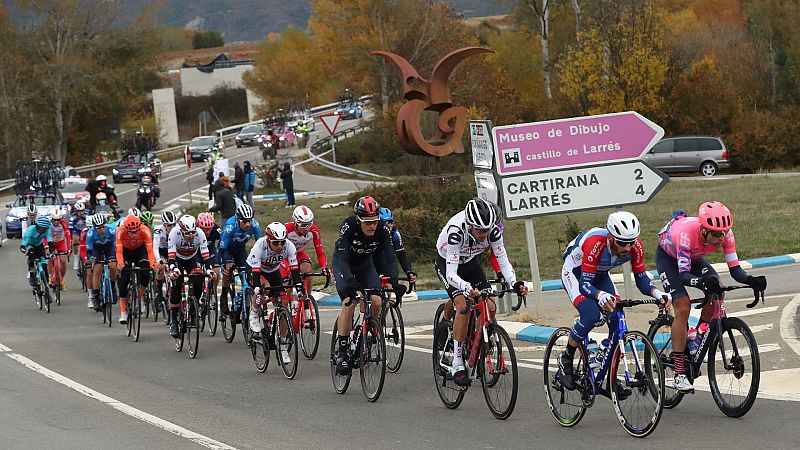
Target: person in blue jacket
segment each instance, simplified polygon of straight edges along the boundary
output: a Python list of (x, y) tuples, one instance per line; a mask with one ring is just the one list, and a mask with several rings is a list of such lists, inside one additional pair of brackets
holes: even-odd
[(261, 229), (259, 223), (254, 217), (254, 211), (249, 205), (243, 204), (236, 208), (236, 214), (228, 219), (222, 228), (222, 232), (219, 243), (219, 262), (223, 266), (222, 289), (220, 300), (220, 308), (219, 321), (224, 322), (229, 314), (228, 295), (232, 271), (232, 267), (247, 267), (248, 252), (245, 246), (252, 236), (257, 240), (261, 238)]
[(244, 191), (246, 198), (246, 203), (252, 208), (254, 208), (253, 193), (255, 185), (256, 178), (256, 174), (250, 162), (251, 161), (244, 161)]

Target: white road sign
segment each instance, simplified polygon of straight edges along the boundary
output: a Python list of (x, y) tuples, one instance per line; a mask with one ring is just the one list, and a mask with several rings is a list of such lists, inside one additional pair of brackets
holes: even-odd
[(331, 136), (333, 136), (335, 132), (338, 125), (340, 119), (340, 115), (331, 113), (329, 114), (325, 114), (319, 116), (323, 124)]
[(482, 121), (470, 121), (470, 135), (474, 167), (484, 169), (492, 169), (494, 157), (493, 152), (491, 125), (491, 121)]
[(487, 171), (475, 170), (475, 181), (478, 197), (496, 204), (499, 202), (499, 194), (497, 186), (492, 173)]
[(506, 218), (513, 219), (615, 206), (646, 203), (670, 180), (667, 176), (643, 161), (629, 161), (621, 163), (504, 177), (500, 179), (500, 189)]

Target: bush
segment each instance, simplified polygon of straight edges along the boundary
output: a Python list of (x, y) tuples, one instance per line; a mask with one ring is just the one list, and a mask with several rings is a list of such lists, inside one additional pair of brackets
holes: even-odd
[(735, 130), (725, 139), (731, 150), (731, 160), (735, 168), (751, 172), (761, 169), (788, 167), (794, 167), (800, 164), (800, 153), (794, 131), (795, 125), (800, 119), (800, 108), (794, 107), (784, 107), (778, 114), (765, 110), (747, 110), (741, 112), (734, 117), (732, 128)]
[(219, 47), (226, 45), (220, 32), (213, 30), (208, 31), (198, 31), (193, 35), (192, 44), (194, 49), (199, 49)]
[(270, 188), (277, 188), (281, 187), (278, 180), (279, 174), (277, 163), (264, 163), (254, 167), (257, 177), (261, 187)]
[(404, 246), (412, 262), (419, 264), (433, 263), (436, 253), (436, 242), (441, 229), (451, 216), (440, 211), (434, 211), (424, 207), (417, 207), (405, 209), (401, 208), (392, 210), (404, 241)]
[(410, 209), (420, 207), (426, 208), (427, 210), (440, 212), (451, 215), (463, 208), (470, 199), (476, 196), (476, 191), (473, 178), (465, 176), (456, 176), (454, 177), (428, 177), (423, 179), (422, 183), (409, 181), (390, 185), (374, 185), (350, 195), (349, 200), (354, 203), (359, 197), (368, 195), (373, 197), (383, 206), (392, 209)]

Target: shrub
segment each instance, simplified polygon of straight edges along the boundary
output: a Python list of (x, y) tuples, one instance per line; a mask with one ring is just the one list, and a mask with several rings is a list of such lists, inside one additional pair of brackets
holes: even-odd
[(262, 187), (271, 188), (280, 188), (280, 182), (278, 181), (279, 173), (277, 163), (264, 163), (254, 167), (259, 182)]
[(439, 211), (433, 211), (428, 208), (419, 207), (405, 209), (401, 208), (393, 210), (395, 221), (403, 237), (405, 248), (411, 260), (417, 264), (433, 263), (436, 253), (436, 243), (440, 231), (451, 216)]

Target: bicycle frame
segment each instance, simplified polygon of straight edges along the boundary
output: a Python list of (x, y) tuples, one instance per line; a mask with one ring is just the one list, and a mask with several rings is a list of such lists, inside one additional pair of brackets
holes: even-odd
[[(588, 370), (593, 389), (593, 394), (596, 395), (603, 393), (602, 385), (611, 367), (611, 358), (624, 335), (628, 331), (624, 311), (618, 307), (614, 312), (610, 313), (605, 321), (609, 325), (614, 321), (617, 325), (616, 334), (610, 330), (608, 335), (609, 343), (603, 363), (596, 374), (594, 370)], [(583, 340), (583, 348), (588, 348), (589, 339), (588, 335)], [(626, 378), (630, 379), (627, 370), (627, 361), (623, 361), (626, 368)], [(623, 352), (621, 357), (625, 358), (625, 353)], [(638, 351), (634, 347), (634, 352)]]
[(245, 299), (245, 295), (250, 286), (247, 280), (247, 276), (246, 267), (235, 267), (230, 270), (235, 270), (238, 272), (233, 276), (230, 284), (231, 288), (235, 288), (235, 282), (234, 278), (238, 277), (241, 285), (241, 289), (233, 295), (232, 299), (233, 301), (231, 307), (231, 313), (243, 313), (243, 321), (249, 319), (249, 305), (244, 305)]

